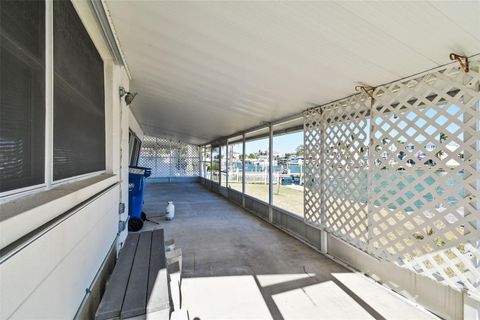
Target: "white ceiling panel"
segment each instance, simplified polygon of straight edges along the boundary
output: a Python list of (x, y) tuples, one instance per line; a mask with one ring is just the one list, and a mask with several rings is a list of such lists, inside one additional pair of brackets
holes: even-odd
[[(432, 3), (422, 2), (194, 2), (125, 1), (106, 1), (119, 40), (132, 76), (131, 89), (140, 93), (131, 107), (146, 133), (153, 135), (170, 135), (198, 144), (301, 111), (312, 105), (325, 103), (352, 94), (356, 85), (363, 83), (376, 86), (450, 62), (448, 56), (451, 51), (472, 55), (480, 52), (478, 33), (480, 26), (474, 13), (479, 7), (478, 2)], [(457, 21), (464, 13), (469, 21)]]
[(430, 1), (430, 4), (434, 7), (439, 11), (453, 23), (461, 27), (464, 33), (469, 34), (477, 39), (477, 47), (480, 40), (480, 1), (476, 0), (472, 1), (460, 1), (461, 3), (457, 1)]

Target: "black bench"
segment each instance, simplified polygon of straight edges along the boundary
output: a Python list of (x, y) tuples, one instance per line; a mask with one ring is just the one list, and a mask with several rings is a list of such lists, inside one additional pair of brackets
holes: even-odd
[(123, 247), (120, 252), (116, 265), (107, 283), (105, 292), (96, 313), (96, 320), (142, 318), (146, 317), (158, 319), (169, 319), (170, 307), (164, 241), (163, 228), (153, 231), (129, 234)]

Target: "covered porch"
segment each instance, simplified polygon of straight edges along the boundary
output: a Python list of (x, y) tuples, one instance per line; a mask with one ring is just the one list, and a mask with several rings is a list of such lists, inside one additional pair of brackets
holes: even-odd
[[(149, 183), (146, 187), (146, 193), (144, 209), (149, 219), (160, 224), (145, 222), (144, 231), (163, 227), (166, 239), (175, 239), (176, 247), (181, 248), (183, 257), (182, 285), (182, 307), (188, 310), (191, 319), (388, 319), (436, 319), (437, 317), (399, 295), (326, 255), (322, 254), (319, 250), (280, 230), (276, 227), (196, 183), (186, 184), (171, 184)], [(176, 209), (175, 219), (171, 222), (163, 219), (166, 201), (174, 201)]]
[[(333, 1), (209, 1), (19, 0), (0, 3), (0, 319), (151, 319), (155, 315), (169, 320), (290, 319), (480, 319), (480, 33), (480, 1), (355, 2)], [(99, 305), (108, 305), (109, 291), (115, 299), (115, 313), (99, 313)], [(174, 219), (165, 220), (167, 200), (177, 208)]]

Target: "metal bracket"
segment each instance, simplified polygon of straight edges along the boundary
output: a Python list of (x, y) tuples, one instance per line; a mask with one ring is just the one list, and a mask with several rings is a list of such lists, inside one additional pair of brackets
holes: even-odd
[(120, 98), (121, 98), (127, 94), (128, 93), (123, 86), (120, 86), (119, 89), (119, 94)]
[(120, 204), (119, 202), (119, 214), (121, 214), (125, 212), (125, 203), (121, 202)]
[(371, 105), (373, 106), (375, 102), (375, 98), (373, 94), (375, 88), (370, 86), (359, 86), (361, 85), (357, 86), (356, 85), (355, 90), (358, 92), (362, 92), (366, 94), (366, 95), (370, 97), (371, 101)]
[(118, 233), (117, 233), (118, 235), (125, 230), (128, 222), (128, 218), (127, 220), (120, 220), (118, 224)]
[(454, 53), (450, 53), (449, 58), (450, 56), (450, 60), (454, 61), (454, 60), (458, 61), (460, 65), (464, 72), (468, 73), (469, 71), (469, 64), (468, 57)]

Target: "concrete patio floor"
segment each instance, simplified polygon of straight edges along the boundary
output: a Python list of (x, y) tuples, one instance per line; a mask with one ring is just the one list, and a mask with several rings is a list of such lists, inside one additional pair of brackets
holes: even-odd
[[(175, 238), (176, 246), (183, 251), (182, 307), (189, 311), (190, 319), (212, 320), (243, 319), (435, 319), (435, 317), (367, 278), (355, 273), (267, 223), (257, 218), (218, 195), (208, 191), (199, 184), (159, 184), (147, 183), (144, 210), (150, 219), (159, 223), (158, 225), (147, 221), (143, 229), (164, 228), (166, 239)], [(163, 216), (167, 201), (174, 201), (176, 212), (174, 221), (165, 221)]]

